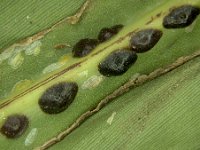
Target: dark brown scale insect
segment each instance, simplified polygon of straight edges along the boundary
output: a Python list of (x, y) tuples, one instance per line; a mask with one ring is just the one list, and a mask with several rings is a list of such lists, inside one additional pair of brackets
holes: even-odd
[(123, 25), (116, 25), (110, 28), (105, 28), (101, 29), (101, 30), (98, 36), (98, 40), (101, 42), (107, 41), (108, 40), (118, 33), (123, 27)]
[(120, 75), (124, 73), (129, 69), (132, 64), (134, 64), (137, 59), (137, 56), (135, 52), (134, 51), (126, 50), (118, 50), (113, 52), (108, 56), (98, 65), (98, 69), (101, 74), (105, 76), (115, 76)]
[(196, 18), (199, 14), (200, 13), (200, 9), (196, 7), (189, 5), (186, 5), (182, 6), (175, 8), (165, 17), (164, 16), (163, 25), (165, 28), (181, 28), (189, 26)]
[(147, 51), (154, 47), (158, 41), (159, 41), (162, 36), (162, 31), (155, 29), (145, 29), (140, 31), (139, 31), (132, 36), (130, 41), (131, 47), (134, 51), (138, 53), (142, 53)]
[(72, 82), (63, 82), (56, 84), (46, 90), (40, 98), (38, 103), (39, 103), (40, 108), (45, 112), (49, 114), (56, 114), (62, 112), (68, 108), (68, 107), (73, 101), (78, 91), (78, 86), (76, 83)]
[(1, 128), (1, 133), (7, 137), (8, 138), (16, 138), (23, 134), (26, 129), (27, 129), (28, 125), (29, 122), (27, 117), (23, 115), (19, 115), (18, 114), (14, 115), (8, 116), (6, 120)]
[(74, 57), (83, 57), (87, 55), (99, 44), (98, 40), (94, 39), (84, 39), (80, 40), (78, 43), (77, 42), (73, 48), (72, 52)]

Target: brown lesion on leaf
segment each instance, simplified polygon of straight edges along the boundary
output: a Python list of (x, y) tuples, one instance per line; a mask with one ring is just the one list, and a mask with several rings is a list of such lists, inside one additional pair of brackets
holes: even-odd
[(65, 43), (61, 44), (58, 44), (53, 47), (58, 50), (60, 49), (69, 48), (72, 46), (68, 44), (63, 44)]
[(150, 20), (146, 22), (146, 25), (148, 25), (154, 21), (156, 19), (160, 18), (162, 16), (162, 12), (159, 13), (154, 16), (153, 17), (152, 15)]
[(91, 2), (91, 0), (86, 0), (86, 1), (82, 6), (77, 12), (75, 15), (68, 17), (67, 18), (67, 22), (70, 24), (74, 24), (78, 23), (82, 16), (88, 8)]
[[(169, 65), (165, 67), (161, 68), (159, 68), (155, 70), (149, 74), (144, 74), (132, 79), (131, 79), (126, 83), (120, 87), (112, 93), (100, 101), (100, 102), (96, 107), (91, 110), (84, 113), (69, 127), (65, 128), (67, 129), (61, 132), (56, 136), (52, 138), (36, 149), (37, 150), (42, 150), (46, 149), (59, 142), (63, 139), (79, 126), (87, 119), (96, 113), (100, 110), (107, 104), (113, 100), (115, 98), (129, 91), (129, 90), (139, 86), (145, 83), (163, 75), (175, 69), (189, 61), (197, 57), (200, 57), (200, 50), (199, 50), (188, 56), (184, 56), (177, 59), (176, 61)], [(152, 104), (148, 104), (147, 107), (143, 113), (143, 115), (148, 116), (150, 109), (154, 106), (153, 102)], [(139, 114), (138, 119), (138, 121), (140, 121), (142, 125), (140, 129), (142, 131), (144, 127), (145, 123), (145, 119), (140, 116)]]

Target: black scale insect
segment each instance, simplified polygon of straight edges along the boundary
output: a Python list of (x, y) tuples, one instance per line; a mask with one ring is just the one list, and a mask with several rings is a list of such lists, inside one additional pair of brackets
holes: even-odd
[(137, 59), (137, 56), (135, 52), (133, 51), (122, 49), (124, 50), (118, 50), (113, 52), (104, 59), (98, 66), (99, 71), (102, 75), (107, 76), (113, 76), (120, 75), (124, 73), (129, 69), (132, 64), (134, 64)]
[(77, 42), (73, 48), (72, 52), (74, 57), (83, 57), (87, 55), (99, 44), (98, 40), (94, 39), (84, 39), (80, 40), (78, 43)]
[(168, 15), (164, 17), (163, 22), (163, 26), (166, 28), (181, 28), (186, 27), (193, 23), (193, 22), (199, 14), (200, 13), (200, 9), (196, 7), (189, 5), (186, 5), (182, 6), (172, 9), (170, 13)]
[(24, 133), (28, 126), (29, 122), (27, 117), (23, 115), (16, 114), (14, 115), (8, 116), (5, 121), (1, 128), (1, 130), (0, 130), (2, 134), (6, 136), (8, 138), (16, 138), (23, 134)]
[(130, 43), (132, 50), (136, 52), (137, 53), (142, 53), (147, 51), (153, 48), (160, 39), (162, 36), (162, 31), (161, 31), (157, 29), (143, 29), (145, 30), (141, 30), (136, 33), (131, 37), (130, 42)]
[(123, 25), (116, 25), (114, 26), (109, 28), (105, 28), (101, 29), (101, 30), (98, 36), (98, 40), (101, 42), (104, 42), (110, 39), (120, 31), (123, 27)]
[(74, 82), (62, 82), (57, 84), (56, 84), (46, 90), (40, 98), (38, 103), (39, 103), (40, 108), (45, 112), (49, 114), (55, 114), (60, 113), (67, 109), (71, 103), (72, 103), (75, 98), (76, 95), (78, 91), (78, 85)]

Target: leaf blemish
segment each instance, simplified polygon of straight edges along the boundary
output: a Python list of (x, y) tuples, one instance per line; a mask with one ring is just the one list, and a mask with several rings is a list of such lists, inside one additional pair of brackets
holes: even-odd
[(86, 0), (86, 1), (76, 13), (76, 14), (67, 18), (67, 21), (68, 23), (73, 25), (79, 22), (82, 16), (88, 8), (91, 2), (91, 0)]
[(8, 62), (8, 66), (9, 64), (13, 69), (17, 69), (23, 64), (24, 58), (25, 57), (23, 57), (21, 52), (19, 52), (14, 54), (9, 58)]
[(79, 73), (78, 72), (78, 76), (83, 77), (88, 77), (88, 70), (84, 70), (86, 71), (83, 71)]
[(1, 128), (1, 131), (0, 132), (8, 138), (16, 138), (20, 136), (24, 133), (28, 126), (29, 122), (27, 117), (23, 115), (21, 115), (15, 114), (17, 115), (12, 115), (7, 117), (6, 120)]
[(113, 121), (115, 116), (117, 113), (115, 112), (113, 112), (109, 118), (108, 118), (106, 122), (110, 125), (111, 125)]
[(70, 44), (58, 44), (53, 47), (58, 50), (60, 49), (64, 49), (72, 46), (68, 45)]
[(38, 134), (38, 129), (37, 128), (33, 128), (29, 133), (26, 138), (24, 142), (25, 146), (29, 146), (33, 143), (36, 138), (37, 132)]
[(37, 56), (40, 52), (40, 48), (42, 44), (40, 41), (36, 41), (34, 42), (28, 46), (24, 48), (25, 50), (25, 54), (28, 55), (32, 55)]
[(23, 63), (24, 59), (23, 52), (27, 55), (31, 55), (36, 56), (40, 53), (40, 48), (42, 44), (40, 41), (36, 41), (34, 42), (29, 45), (16, 46), (16, 47), (5, 50), (4, 52), (0, 54), (0, 64), (4, 61), (8, 59), (8, 65), (9, 65), (14, 69), (18, 69)]
[(103, 81), (104, 77), (101, 75), (94, 75), (92, 76), (85, 81), (82, 86), (82, 89), (92, 89), (96, 87)]
[(53, 63), (49, 65), (43, 69), (42, 73), (45, 74), (52, 72), (62, 67), (65, 63), (61, 62), (56, 62), (58, 63)]

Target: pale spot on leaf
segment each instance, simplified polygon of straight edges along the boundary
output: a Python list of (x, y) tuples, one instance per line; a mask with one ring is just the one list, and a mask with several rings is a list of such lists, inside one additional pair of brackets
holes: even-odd
[(37, 56), (40, 52), (40, 48), (42, 44), (40, 41), (36, 41), (34, 42), (28, 46), (26, 47), (25, 48), (25, 54), (28, 55), (32, 55)]
[(108, 117), (107, 122), (110, 126), (111, 125), (113, 121), (116, 114), (116, 112), (113, 112), (109, 118)]
[(22, 64), (24, 60), (24, 58), (21, 53), (22, 52), (17, 52), (19, 53), (16, 53), (9, 58), (8, 63), (13, 69), (18, 69)]
[(62, 67), (65, 63), (63, 63), (57, 62), (59, 63), (54, 63), (49, 65), (45, 68), (44, 69), (42, 72), (44, 74), (49, 73), (58, 69)]
[(78, 76), (83, 77), (88, 77), (88, 70), (84, 70), (86, 71), (83, 71), (79, 73), (78, 72)]
[(98, 75), (94, 75), (92, 76), (85, 81), (82, 86), (82, 89), (92, 89), (96, 87), (103, 81), (104, 77), (102, 75), (96, 76)]
[(38, 132), (37, 128), (33, 128), (29, 133), (26, 138), (24, 144), (26, 145), (24, 146), (28, 146), (31, 145), (34, 141)]

